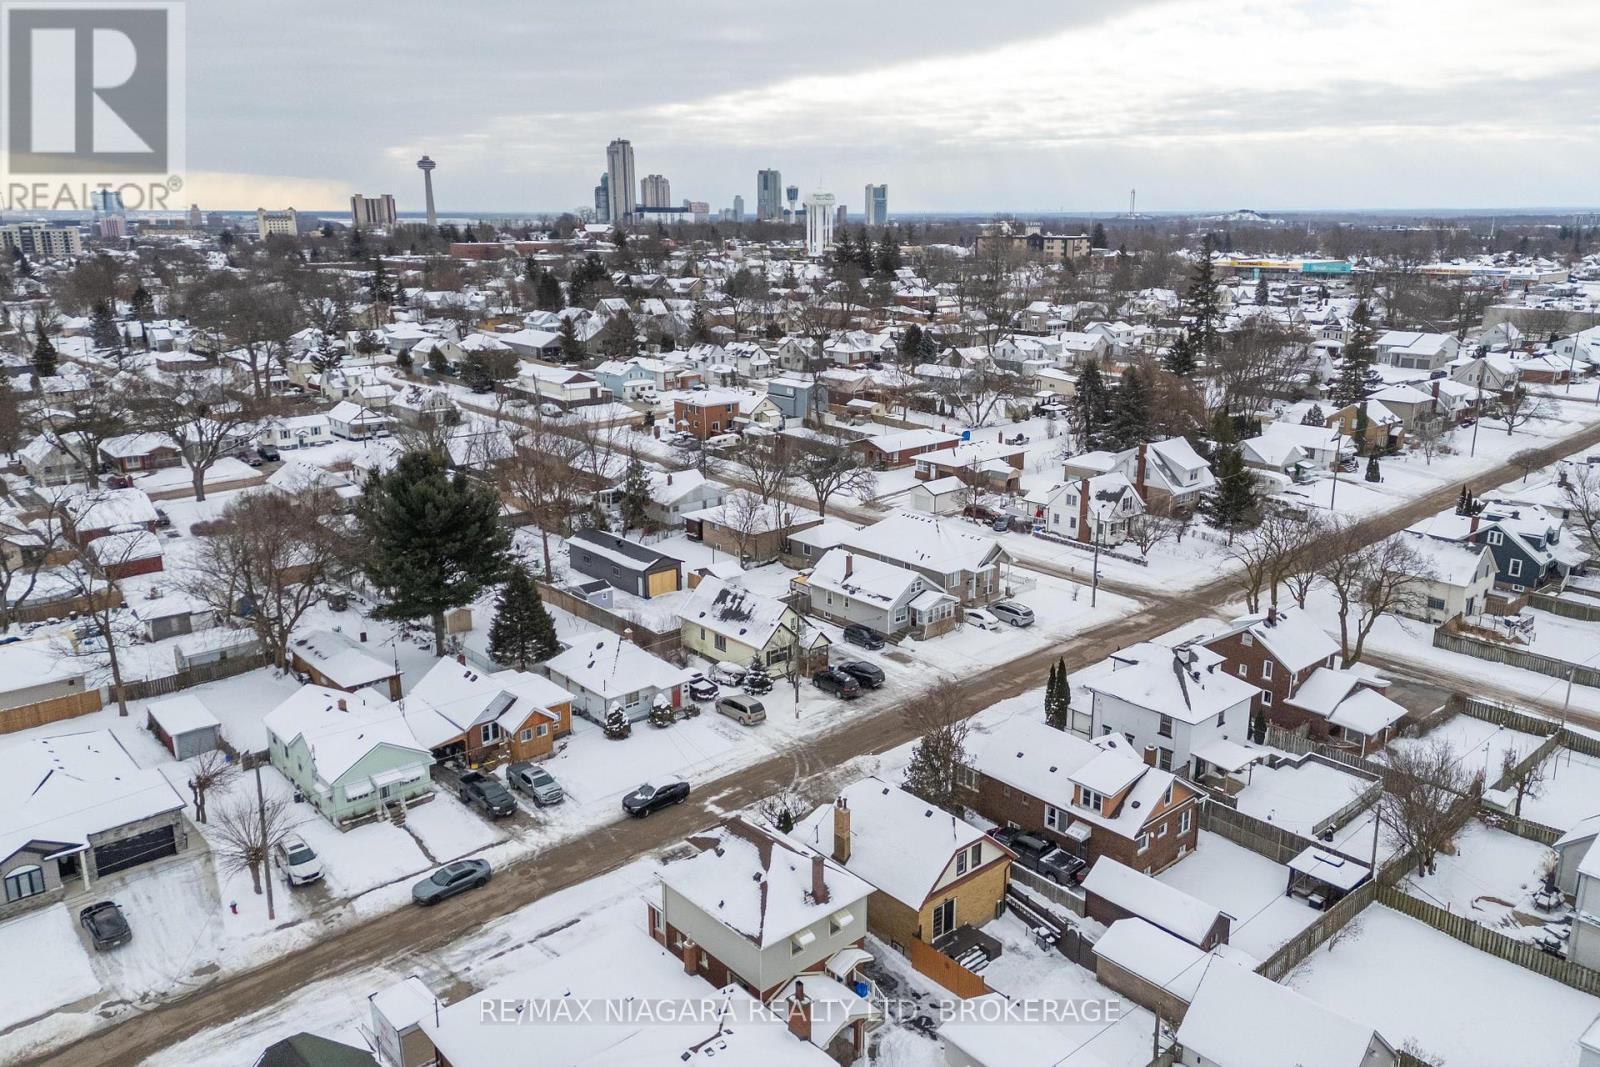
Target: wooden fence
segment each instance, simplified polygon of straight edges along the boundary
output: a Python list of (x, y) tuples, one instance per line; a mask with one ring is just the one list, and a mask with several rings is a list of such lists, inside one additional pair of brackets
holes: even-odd
[(9, 733), (44, 725), (87, 714), (100, 710), (103, 706), (101, 691), (97, 688), (12, 708), (0, 709), (0, 733)]
[(1561, 617), (1593, 622), (1600, 621), (1600, 604), (1575, 600), (1540, 592), (1536, 592), (1529, 595), (1529, 602), (1531, 606)]
[(1452, 912), (1388, 886), (1378, 886), (1377, 902), (1418, 920), (1474, 948), (1593, 996), (1600, 996), (1600, 972), (1550, 954), (1533, 944), (1508, 937), (1468, 916)]
[(148, 700), (214, 681), (237, 676), (270, 664), (272, 659), (265, 653), (257, 652), (209, 663), (193, 665), (172, 675), (149, 679), (125, 681), (123, 689), (126, 700)]
[(680, 630), (656, 631), (636, 621), (628, 619), (600, 606), (592, 604), (559, 587), (539, 581), (538, 586), (541, 597), (544, 601), (613, 633), (626, 634), (635, 645), (658, 656), (669, 657), (677, 655), (681, 648), (681, 634)]
[(1010, 870), (1011, 879), (1017, 882), (1029, 892), (1078, 916), (1084, 916), (1086, 912), (1086, 898), (1081, 891), (1075, 891), (1059, 885), (1030, 870), (1013, 863)]
[(1434, 631), (1433, 645), (1445, 650), (1511, 666), (1562, 679), (1572, 678), (1577, 685), (1600, 686), (1600, 669), (1555, 658), (1461, 634), (1453, 634), (1440, 627)]
[(1564, 832), (1556, 828), (1527, 819), (1493, 809), (1484, 808), (1480, 813), (1481, 818), (1490, 825), (1520, 837), (1550, 846), (1562, 837)]
[(985, 995), (992, 991), (983, 978), (921, 940), (914, 939), (909, 942), (909, 959), (914, 969), (956, 995), (964, 999)]

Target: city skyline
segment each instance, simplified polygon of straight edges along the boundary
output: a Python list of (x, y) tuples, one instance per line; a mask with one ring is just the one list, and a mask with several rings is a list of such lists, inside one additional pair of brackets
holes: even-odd
[[(323, 26), (328, 49), (358, 17), (292, 0), (278, 8), (207, 10), (190, 20), (190, 168), (185, 199), (229, 209), (281, 203), (335, 209), (357, 188), (395, 188), (402, 213), (420, 211), (420, 189), (400, 175), (424, 151), (449, 162), (440, 210), (561, 212), (592, 201), (596, 153), (622, 133), (685, 193), (725, 207), (737, 193), (751, 200), (756, 170), (775, 167), (804, 189), (859, 189), (868, 179), (896, 187), (896, 212), (1017, 211), (1118, 212), (1133, 185), (1147, 211), (1561, 206), (1591, 203), (1600, 149), (1591, 105), (1600, 30), (1547, 0), (1532, 0), (1516, 21), (1483, 0), (1463, 0), (1444, 17), (1437, 4), (1279, 6), (1265, 19), (1252, 0), (1027, 5), (1011, 0), (977, 10), (935, 2), (925, 19), (822, 3), (864, 24), (834, 48), (799, 49), (776, 27), (729, 3), (682, 28), (628, 29), (613, 45), (624, 58), (601, 71), (574, 56), (513, 69), (483, 63), (458, 72), (447, 91), (390, 84), (376, 109), (377, 57), (330, 65), (325, 79), (285, 80), (263, 95), (258, 74), (290, 62), (280, 36), (267, 31), (280, 17)], [(401, 2), (391, 16), (413, 31), (384, 62), (419, 64), (437, 35), (491, 32), (509, 52), (598, 17), (587, 12), (553, 11), (537, 27), (489, 8), (457, 13)], [(1540, 24), (1571, 23), (1561, 50), (1550, 51)], [(1317, 42), (1316, 63), (1281, 43), (1284, 37)], [(1414, 41), (1435, 45), (1429, 64), (1415, 63)], [(892, 30), (897, 49), (878, 47)]]

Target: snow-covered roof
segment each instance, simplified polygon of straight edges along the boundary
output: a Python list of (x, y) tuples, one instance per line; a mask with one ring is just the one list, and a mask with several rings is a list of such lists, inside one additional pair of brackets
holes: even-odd
[(544, 676), (512, 669), (492, 673), (452, 659), (441, 659), (413, 685), (402, 704), (406, 721), (419, 742), (430, 749), (438, 747), (474, 727), (495, 721), (509, 735), (533, 714), (557, 722), (561, 716), (551, 708), (571, 702), (571, 694)]
[(382, 745), (414, 750), (420, 762), (432, 763), (432, 756), (414, 737), (397, 703), (391, 703), (366, 689), (350, 693), (307, 684), (263, 717), (263, 724), (270, 734), (287, 746), (302, 737), (313, 756), (318, 777), (331, 786), (372, 750)]
[(782, 625), (790, 609), (783, 601), (731, 585), (717, 577), (705, 577), (690, 594), (679, 611), (682, 620), (758, 650), (766, 648)]
[[(986, 839), (985, 832), (878, 778), (869, 776), (845, 788), (840, 795), (850, 811), (850, 857), (845, 867), (887, 895), (917, 910), (924, 904), (956, 852)], [(794, 837), (827, 856), (834, 853), (835, 803), (819, 807), (796, 827)]]
[[(777, 944), (826, 917), (837, 914), (870, 895), (874, 887), (795, 838), (736, 817), (726, 823), (697, 857), (665, 866), (660, 875), (661, 881), (707, 915), (763, 948)], [(827, 899), (819, 900), (813, 895), (813, 867), (820, 862)]]
[(1212, 640), (1247, 632), (1253, 641), (1261, 645), (1284, 667), (1293, 674), (1326, 660), (1339, 652), (1339, 645), (1300, 610), (1274, 610), (1235, 618), (1230, 628)]
[(53, 851), (70, 852), (88, 847), (89, 835), (185, 807), (184, 800), (158, 769), (140, 769), (111, 731), (102, 729), (48, 737), (10, 738), (0, 749), (0, 860), (7, 859), (32, 840), (60, 847)]
[(685, 684), (693, 678), (693, 672), (673, 665), (650, 654), (618, 635), (607, 633), (592, 633), (579, 637), (570, 648), (544, 663), (547, 675), (559, 676), (605, 700), (616, 699), (641, 690), (662, 690)]
[(1173, 649), (1148, 641), (1118, 651), (1111, 658), (1115, 669), (1083, 682), (1084, 688), (1190, 723), (1201, 722), (1251, 699), (1259, 692), (1258, 687), (1224, 670), (1221, 657), (1205, 647), (1188, 643)]
[(1224, 912), (1180, 890), (1102, 855), (1095, 863), (1082, 885), (1085, 891), (1109, 902), (1119, 908), (1195, 945), (1203, 942)]
[(109, 529), (126, 525), (143, 525), (155, 522), (158, 518), (154, 504), (143, 491), (132, 488), (122, 489), (76, 490), (65, 499), (65, 507), (76, 529), (89, 531)]
[(864, 552), (911, 567), (926, 568), (943, 573), (977, 571), (1007, 556), (998, 540), (942, 521), (932, 516), (902, 511), (851, 535), (843, 544)]
[(151, 702), (146, 709), (151, 720), (160, 725), (170, 737), (185, 733), (220, 726), (219, 722), (197, 695), (181, 694), (167, 699)]
[(955, 443), (960, 439), (955, 435), (941, 431), (925, 428), (919, 428), (890, 433), (868, 438), (863, 444), (886, 454), (893, 454), (913, 449), (926, 449), (941, 448)]
[(1185, 1002), (1192, 998), (1208, 968), (1213, 962), (1250, 968), (1260, 963), (1241, 951), (1225, 944), (1208, 953), (1140, 918), (1132, 917), (1113, 922), (1093, 947), (1094, 954), (1159, 988), (1167, 990)]
[(314, 630), (302, 633), (293, 639), (289, 648), (290, 653), (310, 664), (323, 676), (340, 688), (353, 690), (400, 674), (395, 664), (378, 657), (344, 634), (329, 630)]
[(1376, 1031), (1329, 1010), (1293, 990), (1261, 976), (1249, 969), (1215, 962), (1207, 968), (1176, 1036), (1180, 1044), (1210, 1062), (1235, 1067), (1282, 1067), (1289, 1062), (1300, 1067), (1365, 1067)]
[(880, 605), (893, 604), (909, 593), (927, 587), (926, 579), (919, 573), (865, 556), (856, 555), (846, 548), (837, 547), (830, 550), (819, 559), (807, 581), (812, 590), (830, 591), (847, 599), (873, 602)]

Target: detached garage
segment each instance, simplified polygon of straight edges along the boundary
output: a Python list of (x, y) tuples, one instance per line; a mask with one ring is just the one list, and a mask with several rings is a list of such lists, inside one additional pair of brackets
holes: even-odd
[(147, 727), (177, 760), (182, 761), (222, 747), (221, 725), (198, 697), (189, 694), (151, 703), (147, 709)]

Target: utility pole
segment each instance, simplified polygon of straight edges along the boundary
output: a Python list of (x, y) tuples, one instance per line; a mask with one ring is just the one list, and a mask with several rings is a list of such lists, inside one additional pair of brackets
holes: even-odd
[(1092, 571), (1091, 604), (1091, 608), (1096, 607), (1099, 576), (1098, 562), (1100, 553), (1101, 533), (1101, 525), (1097, 522), (1095, 529)]
[(255, 779), (258, 797), (258, 812), (260, 840), (263, 853), (261, 859), (263, 880), (265, 884), (269, 921), (275, 921), (270, 849), (271, 844), (268, 840), (267, 827), (261, 771), (261, 765), (259, 761), (255, 765)]

